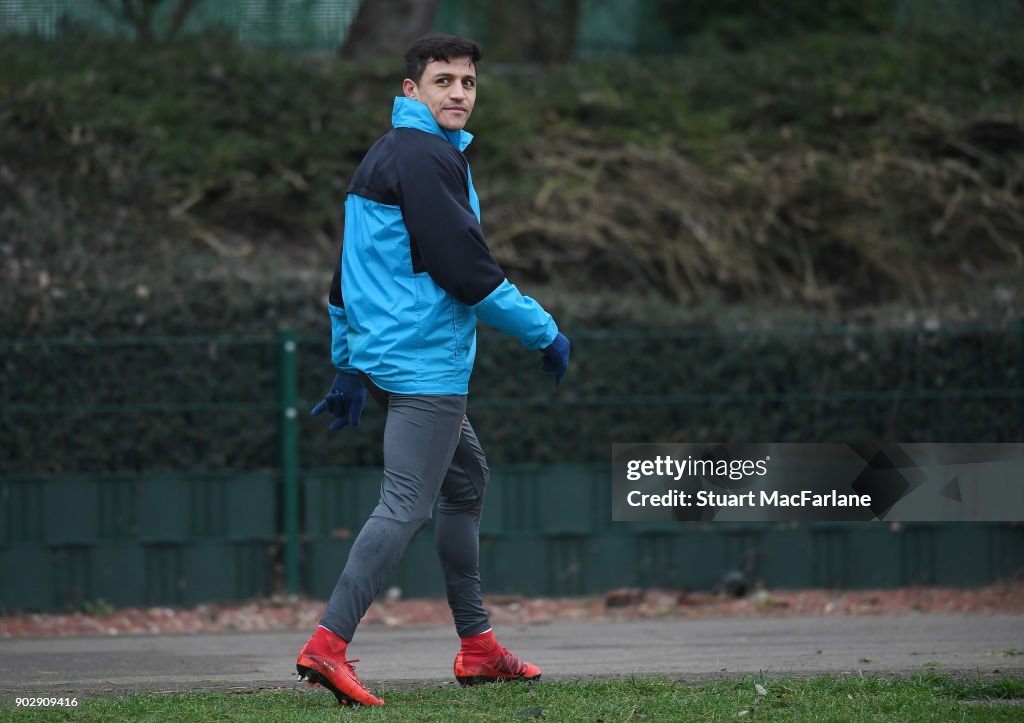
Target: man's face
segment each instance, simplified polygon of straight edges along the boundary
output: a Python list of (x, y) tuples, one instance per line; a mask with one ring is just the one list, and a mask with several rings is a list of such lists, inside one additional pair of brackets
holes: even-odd
[(452, 58), (448, 61), (431, 61), (427, 64), (418, 84), (407, 77), (403, 83), (403, 90), (406, 96), (417, 100), (428, 106), (432, 115), (440, 127), (446, 130), (455, 131), (463, 129), (472, 113), (476, 96), (476, 80), (475, 67), (471, 58), (467, 57)]

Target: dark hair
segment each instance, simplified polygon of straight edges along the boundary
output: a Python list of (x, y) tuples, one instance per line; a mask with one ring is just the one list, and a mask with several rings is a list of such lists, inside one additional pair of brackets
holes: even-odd
[(432, 61), (441, 61), (446, 62), (453, 58), (470, 57), (474, 65), (479, 62), (482, 56), (482, 51), (478, 44), (471, 40), (448, 34), (435, 33), (423, 36), (416, 40), (405, 54), (406, 68), (406, 77), (412, 80), (418, 84), (427, 64)]

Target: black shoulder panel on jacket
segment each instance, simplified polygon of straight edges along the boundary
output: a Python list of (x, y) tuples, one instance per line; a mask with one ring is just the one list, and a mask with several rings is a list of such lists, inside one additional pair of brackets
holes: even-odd
[(504, 279), (504, 273), (489, 252), (482, 230), (469, 201), (468, 163), (462, 153), (445, 140), (426, 132), (413, 129), (401, 128), (393, 130), (395, 171), (398, 178), (397, 193), (405, 224), (409, 234), (415, 272), (425, 271), (442, 288), (467, 305), (474, 305), (490, 294)]
[(393, 154), (393, 131), (379, 139), (366, 154), (354, 174), (347, 191), (385, 205), (399, 205), (396, 193), (397, 181), (390, 158)]

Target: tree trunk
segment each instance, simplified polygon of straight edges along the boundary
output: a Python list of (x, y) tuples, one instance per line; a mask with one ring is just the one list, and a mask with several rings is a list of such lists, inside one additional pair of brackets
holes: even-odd
[(496, 31), (492, 32), (486, 48), (488, 61), (506, 63), (531, 62), (542, 62), (543, 58), (533, 57), (536, 44), (536, 13), (534, 0), (527, 2), (510, 2), (506, 0), (491, 0), (489, 7), (489, 26)]
[(551, 45), (554, 49), (549, 58), (549, 62), (570, 62), (575, 56), (580, 21), (581, 9), (581, 0), (562, 0), (559, 16), (550, 40)]
[(174, 39), (183, 26), (198, 0), (180, 0), (171, 17), (170, 24), (166, 33), (165, 39), (169, 41)]
[(360, 59), (403, 54), (416, 39), (429, 31), (435, 16), (439, 0), (362, 0), (355, 18), (349, 28), (345, 42), (340, 51), (340, 56), (349, 59)]
[(488, 57), (499, 62), (531, 62), (548, 65), (572, 60), (575, 54), (581, 10), (581, 0), (532, 0), (517, 2), (505, 0), (491, 0), (489, 21), (492, 28), (501, 30), (494, 33), (487, 47)]

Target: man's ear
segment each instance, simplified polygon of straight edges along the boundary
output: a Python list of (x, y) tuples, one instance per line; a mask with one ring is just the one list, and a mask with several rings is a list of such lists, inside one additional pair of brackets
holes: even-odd
[(418, 88), (416, 83), (407, 77), (403, 82), (403, 86), (402, 86), (405, 97), (419, 100), (418, 99)]

